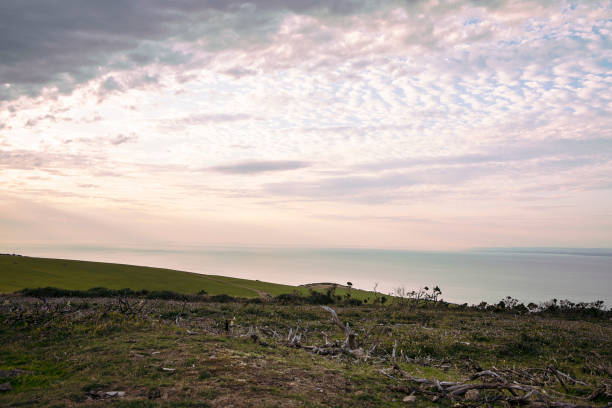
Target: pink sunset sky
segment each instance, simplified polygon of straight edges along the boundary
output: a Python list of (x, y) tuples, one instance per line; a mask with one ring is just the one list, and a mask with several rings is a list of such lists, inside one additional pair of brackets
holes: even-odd
[(503, 246), (612, 247), (612, 4), (608, 1), (292, 1), (47, 1), (5, 0), (0, 7), (0, 244), (205, 245), (262, 245), (428, 249), (454, 249)]

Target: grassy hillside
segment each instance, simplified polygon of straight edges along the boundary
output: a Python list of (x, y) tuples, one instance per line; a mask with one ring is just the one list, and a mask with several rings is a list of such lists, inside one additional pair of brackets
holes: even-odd
[[(0, 293), (14, 292), (25, 288), (52, 287), (75, 290), (84, 290), (94, 287), (103, 287), (111, 289), (129, 288), (135, 290), (168, 290), (179, 293), (194, 294), (204, 289), (210, 295), (225, 294), (237, 297), (253, 298), (267, 294), (274, 296), (292, 292), (296, 290), (301, 293), (308, 293), (307, 288), (213, 275), (206, 275), (159, 268), (107, 263), (4, 255), (0, 255)], [(353, 297), (362, 298), (368, 296), (368, 292), (352, 290)], [(344, 295), (346, 288), (338, 288), (337, 295)]]
[(193, 294), (203, 290), (210, 294), (225, 294), (241, 297), (256, 297), (265, 292), (272, 295), (291, 292), (297, 288), (292, 286), (219, 276), (198, 274), (173, 270), (120, 264), (17, 256), (0, 255), (0, 292), (13, 292), (21, 289), (50, 286), (65, 289), (84, 290), (94, 287), (104, 287), (112, 289), (129, 288), (135, 290), (168, 290), (180, 293)]

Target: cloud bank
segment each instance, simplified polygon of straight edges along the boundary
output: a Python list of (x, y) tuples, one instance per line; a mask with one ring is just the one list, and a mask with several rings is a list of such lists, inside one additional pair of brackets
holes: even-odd
[[(341, 245), (426, 247), (509, 246), (612, 246), (609, 203), (612, 199), (612, 8), (609, 2), (494, 1), (416, 2), (351, 0), (329, 1), (184, 1), (177, 3), (116, 0), (108, 2), (7, 0), (0, 8), (0, 193), (54, 208), (88, 208), (93, 218), (102, 209), (124, 214), (142, 211), (164, 220), (176, 215), (217, 226), (230, 221), (254, 231), (261, 225), (264, 242)], [(216, 237), (225, 242), (239, 239), (218, 227)], [(167, 236), (181, 240), (183, 224), (168, 222), (177, 228)], [(286, 238), (282, 230), (302, 231)]]

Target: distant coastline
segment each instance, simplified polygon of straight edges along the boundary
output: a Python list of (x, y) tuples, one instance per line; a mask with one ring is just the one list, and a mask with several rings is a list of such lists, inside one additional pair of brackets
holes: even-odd
[(612, 248), (571, 248), (539, 247), (493, 247), (489, 248), (476, 248), (471, 251), (495, 252), (522, 253), (533, 254), (564, 255), (593, 256), (601, 256), (612, 257)]
[(440, 286), (443, 300), (456, 303), (496, 302), (509, 295), (526, 303), (556, 298), (577, 302), (603, 300), (608, 304), (612, 304), (612, 256), (608, 256), (612, 249), (590, 248), (490, 248), (460, 251), (421, 251), (333, 248), (274, 248), (167, 246), (158, 248), (144, 247), (135, 248), (125, 247), (38, 245), (5, 245), (0, 252), (21, 254), (36, 257), (75, 259), (86, 259), (90, 261), (137, 265), (186, 271), (202, 274), (257, 280), (295, 286), (323, 282), (352, 283), (355, 289), (372, 290), (375, 286), (379, 293), (390, 294), (402, 289), (410, 292), (428, 286)]

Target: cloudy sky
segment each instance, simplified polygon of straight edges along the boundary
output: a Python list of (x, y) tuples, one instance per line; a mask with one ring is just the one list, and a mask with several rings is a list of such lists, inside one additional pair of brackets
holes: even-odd
[(508, 246), (612, 247), (612, 1), (483, 1), (257, 0), (161, 1), (3, 0), (0, 6), (0, 243), (36, 243), (138, 245), (188, 244), (326, 246), (432, 249)]

